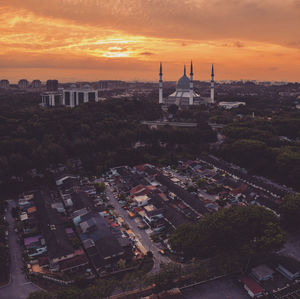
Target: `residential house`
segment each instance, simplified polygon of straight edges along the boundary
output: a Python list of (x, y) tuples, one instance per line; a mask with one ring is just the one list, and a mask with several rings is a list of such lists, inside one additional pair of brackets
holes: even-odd
[(251, 298), (256, 298), (263, 295), (265, 291), (256, 281), (249, 277), (241, 277), (239, 280), (243, 285), (245, 289)]

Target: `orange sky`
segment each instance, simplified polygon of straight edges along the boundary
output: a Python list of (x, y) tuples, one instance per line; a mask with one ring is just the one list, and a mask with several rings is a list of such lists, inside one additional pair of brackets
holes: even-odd
[(193, 59), (194, 65), (195, 79), (209, 80), (211, 62), (215, 64), (215, 80), (244, 79), (300, 81), (300, 0), (129, 0), (0, 0), (0, 79), (6, 78), (14, 82), (24, 77), (30, 80), (37, 78), (43, 80), (54, 78), (65, 81), (113, 79), (130, 80), (158, 80), (159, 61), (163, 62), (164, 80), (176, 80), (182, 73), (183, 65)]

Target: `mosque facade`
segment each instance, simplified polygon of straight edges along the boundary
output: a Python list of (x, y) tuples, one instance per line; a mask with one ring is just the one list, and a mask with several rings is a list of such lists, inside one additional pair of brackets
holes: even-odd
[(191, 61), (190, 70), (190, 77), (187, 76), (186, 72), (186, 68), (184, 65), (184, 73), (182, 77), (177, 81), (176, 91), (171, 94), (167, 97), (163, 98), (162, 64), (160, 64), (159, 83), (159, 104), (167, 105), (167, 106), (175, 104), (180, 107), (197, 105), (208, 104), (215, 104), (214, 95), (215, 91), (214, 90), (214, 68), (212, 64), (211, 80), (211, 84), (210, 97), (203, 97), (199, 94), (194, 91), (193, 80), (193, 64)]

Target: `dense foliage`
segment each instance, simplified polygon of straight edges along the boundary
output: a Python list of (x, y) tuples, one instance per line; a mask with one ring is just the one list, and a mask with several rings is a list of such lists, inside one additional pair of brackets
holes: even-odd
[(223, 129), (223, 133), (227, 138), (221, 149), (220, 153), (222, 157), (239, 165), (246, 168), (252, 173), (258, 174), (269, 177), (276, 180), (281, 183), (294, 187), (296, 190), (300, 190), (299, 178), (300, 176), (300, 144), (299, 140), (300, 132), (300, 112), (290, 112), (275, 117), (271, 119), (256, 119), (252, 120), (235, 122), (227, 126)]
[(176, 230), (171, 236), (169, 241), (173, 250), (183, 255), (184, 257), (191, 258), (195, 257), (204, 258), (220, 256), (236, 256), (242, 261), (251, 257), (265, 255), (280, 248), (283, 244), (285, 240), (285, 236), (281, 230), (276, 216), (271, 212), (262, 207), (254, 206), (235, 206), (230, 208), (221, 210), (213, 214), (210, 214), (202, 217), (197, 224), (186, 224), (179, 227)]
[(85, 170), (95, 173), (101, 173), (111, 167), (124, 164), (131, 165), (147, 162), (159, 164), (174, 163), (181, 157), (196, 156), (200, 151), (208, 149), (208, 143), (215, 140), (215, 134), (208, 125), (204, 123), (200, 126), (192, 129), (164, 127), (156, 130), (141, 124), (141, 120), (152, 120), (160, 118), (161, 114), (160, 105), (147, 101), (110, 100), (101, 103), (87, 104), (72, 109), (66, 108), (50, 108), (46, 109), (40, 108), (36, 105), (24, 108), (22, 104), (20, 109), (16, 105), (14, 109), (0, 109), (0, 180), (3, 184), (11, 189), (11, 178), (19, 182), (25, 179), (29, 169), (36, 169), (42, 172), (51, 165), (62, 163), (66, 164), (72, 158), (80, 158)]
[(8, 226), (6, 220), (3, 218), (5, 214), (5, 208), (7, 207), (7, 203), (5, 202), (1, 202), (0, 200), (0, 270), (1, 268), (0, 275), (0, 284), (5, 283), (8, 281), (9, 277), (9, 253), (7, 245), (8, 241), (6, 234), (8, 230)]
[(283, 224), (284, 225), (290, 230), (294, 231), (295, 230), (299, 230), (300, 226), (300, 194), (296, 194), (298, 195), (287, 195), (283, 200), (280, 206), (280, 210), (281, 220)]

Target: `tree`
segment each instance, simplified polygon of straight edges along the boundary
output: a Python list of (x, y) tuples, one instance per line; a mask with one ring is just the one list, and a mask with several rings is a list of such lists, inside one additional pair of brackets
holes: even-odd
[(175, 104), (173, 104), (168, 107), (168, 112), (172, 114), (176, 114), (176, 113), (178, 110), (178, 106)]
[(87, 298), (105, 298), (110, 296), (116, 287), (117, 286), (117, 282), (115, 280), (111, 279), (98, 279), (95, 283), (95, 284), (87, 288), (84, 292), (84, 297)]
[(123, 279), (119, 281), (118, 285), (121, 289), (124, 293), (125, 292), (133, 288), (135, 284), (134, 281), (135, 278), (134, 274), (131, 274), (127, 273), (123, 278)]
[(54, 295), (48, 292), (44, 291), (34, 291), (36, 292), (32, 292), (27, 298), (28, 299), (53, 299), (55, 298)]
[(296, 194), (298, 195), (288, 195), (284, 197), (281, 204), (280, 205), (280, 210), (281, 220), (284, 225), (289, 229), (291, 230), (295, 230), (299, 228), (300, 222), (300, 194)]
[(82, 297), (82, 291), (79, 290), (75, 288), (68, 288), (70, 287), (63, 289), (58, 291), (56, 294), (54, 298), (57, 299), (81, 299)]
[(77, 237), (73, 237), (71, 241), (72, 241), (72, 246), (76, 249), (77, 249), (81, 246), (81, 242)]
[(147, 251), (147, 256), (146, 254), (147, 258), (152, 259), (153, 258), (153, 254), (152, 251)]
[(102, 181), (102, 183), (99, 183), (95, 184), (96, 191), (99, 195), (99, 193), (103, 193), (105, 190), (105, 185)]
[(198, 179), (197, 179), (196, 183), (199, 188), (202, 188), (206, 186), (207, 184), (207, 180), (204, 178), (200, 178)]
[(152, 276), (151, 280), (156, 286), (157, 290), (167, 289), (171, 287), (172, 287), (174, 280), (180, 277), (183, 273), (183, 271), (180, 265), (172, 263), (167, 263), (169, 264), (161, 264), (160, 271)]
[(82, 288), (80, 289), (86, 288), (89, 283), (89, 281), (85, 275), (83, 274), (77, 274), (75, 278), (75, 285), (80, 288)]
[(259, 256), (266, 255), (273, 251), (280, 249), (285, 241), (285, 236), (280, 228), (278, 220), (273, 213), (262, 207), (254, 206), (235, 206), (227, 209), (223, 209), (213, 214), (208, 214), (201, 218), (197, 224), (186, 224), (178, 227), (174, 233), (170, 237), (169, 241), (172, 249), (188, 258), (197, 257), (204, 258), (216, 256), (223, 254), (229, 255), (238, 253), (242, 260), (250, 256)]

